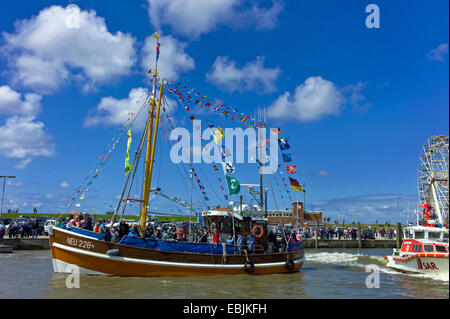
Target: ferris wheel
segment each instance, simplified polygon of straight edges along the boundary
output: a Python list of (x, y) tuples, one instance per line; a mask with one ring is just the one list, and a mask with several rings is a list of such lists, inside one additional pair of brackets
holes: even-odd
[(423, 207), (426, 214), (427, 223), (432, 225), (435, 224), (448, 225), (449, 209), (449, 135), (435, 135), (428, 139), (422, 149), (418, 163), (418, 192), (420, 207)]

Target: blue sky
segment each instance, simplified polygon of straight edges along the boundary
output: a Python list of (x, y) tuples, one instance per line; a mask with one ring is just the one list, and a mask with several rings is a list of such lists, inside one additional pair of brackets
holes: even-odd
[[(416, 204), (418, 155), (427, 138), (436, 134), (448, 134), (448, 37), (448, 1), (380, 1), (374, 2), (380, 7), (380, 29), (369, 29), (365, 26), (367, 1), (260, 1), (232, 0), (228, 1), (146, 0), (100, 2), (102, 1), (30, 1), (26, 3), (1, 3), (0, 15), (0, 175), (17, 175), (7, 183), (3, 210), (19, 208), (21, 212), (32, 212), (33, 206), (44, 212), (60, 212), (96, 163), (99, 155), (126, 120), (122, 110), (136, 106), (133, 89), (150, 88), (146, 72), (149, 62), (154, 60), (154, 31), (161, 33), (160, 71), (169, 78), (197, 89), (212, 99), (216, 98), (248, 114), (265, 106), (269, 126), (282, 128), (282, 137), (289, 137), (292, 156), (299, 172), (294, 176), (302, 183), (306, 182), (307, 208), (323, 209), (325, 216), (373, 222), (377, 219), (403, 220)], [(82, 210), (103, 212), (116, 204), (124, 181), (123, 166), (127, 139), (123, 139), (108, 163), (83, 200), (76, 201)], [(184, 187), (178, 169), (188, 169), (187, 165), (178, 167), (170, 162), (168, 142), (161, 144), (157, 157), (167, 164), (155, 167), (154, 184), (160, 185), (166, 194), (189, 200), (189, 188)], [(212, 205), (223, 202), (218, 176), (224, 177), (206, 164), (201, 166), (202, 180)], [(242, 183), (258, 183), (257, 171), (244, 164), (233, 175)], [(174, 213), (187, 210), (159, 197), (150, 204), (151, 209)], [(70, 4), (78, 6), (81, 15), (80, 28), (71, 30), (65, 24)], [(188, 115), (178, 103), (175, 115), (178, 124), (191, 129)], [(231, 123), (213, 115), (195, 113), (198, 118), (226, 127)], [(276, 190), (278, 206), (287, 207), (285, 187)], [(133, 133), (133, 151), (141, 132), (137, 128)], [(403, 197), (400, 201), (402, 216), (397, 213), (397, 196)], [(269, 207), (276, 208), (273, 200), (269, 195)], [(250, 198), (246, 190), (242, 190), (243, 197)], [(138, 207), (131, 207), (130, 213), (137, 212)]]

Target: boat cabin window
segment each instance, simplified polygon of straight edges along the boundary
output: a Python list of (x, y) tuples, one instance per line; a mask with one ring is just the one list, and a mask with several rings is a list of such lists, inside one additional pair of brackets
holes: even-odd
[(448, 233), (444, 233), (443, 238), (444, 240), (448, 242), (449, 234)]
[(425, 234), (424, 231), (415, 231), (415, 239), (423, 239), (425, 238)]
[(435, 248), (436, 246), (436, 252), (446, 252), (446, 250), (445, 246), (436, 245)]
[(433, 245), (424, 245), (424, 251), (429, 252), (433, 252)]
[(428, 231), (428, 238), (431, 239), (440, 239), (440, 236), (441, 232), (436, 232)]

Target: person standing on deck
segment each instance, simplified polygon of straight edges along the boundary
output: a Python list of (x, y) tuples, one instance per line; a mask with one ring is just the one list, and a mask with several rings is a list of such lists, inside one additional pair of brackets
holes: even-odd
[(247, 237), (247, 246), (250, 254), (254, 253), (255, 245), (255, 238), (252, 232), (251, 231)]
[(119, 236), (119, 242), (124, 236), (128, 235), (129, 231), (129, 228), (128, 223), (127, 225), (123, 219), (120, 223), (119, 228), (118, 234)]
[(241, 250), (243, 246), (244, 242), (243, 244), (243, 237), (241, 233), (239, 231), (238, 233), (238, 237), (236, 241), (236, 247), (237, 245), (236, 250), (237, 254), (241, 254)]
[(214, 228), (213, 244), (219, 244), (219, 239), (220, 235), (218, 229), (216, 228), (215, 230)]

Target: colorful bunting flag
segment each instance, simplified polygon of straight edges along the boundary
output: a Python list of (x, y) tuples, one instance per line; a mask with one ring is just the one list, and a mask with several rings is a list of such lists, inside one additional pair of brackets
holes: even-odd
[(287, 141), (288, 138), (280, 138), (278, 139), (280, 148), (282, 151), (286, 150), (290, 148), (290, 146)]
[(286, 162), (291, 162), (292, 160), (291, 154), (289, 153), (286, 153), (282, 154), (283, 161)]
[(296, 166), (292, 165), (293, 166), (285, 164), (287, 172), (290, 174), (296, 173)]
[(232, 164), (231, 162), (222, 162), (223, 172), (224, 170), (224, 175), (226, 175), (231, 174), (235, 172), (235, 168)]

